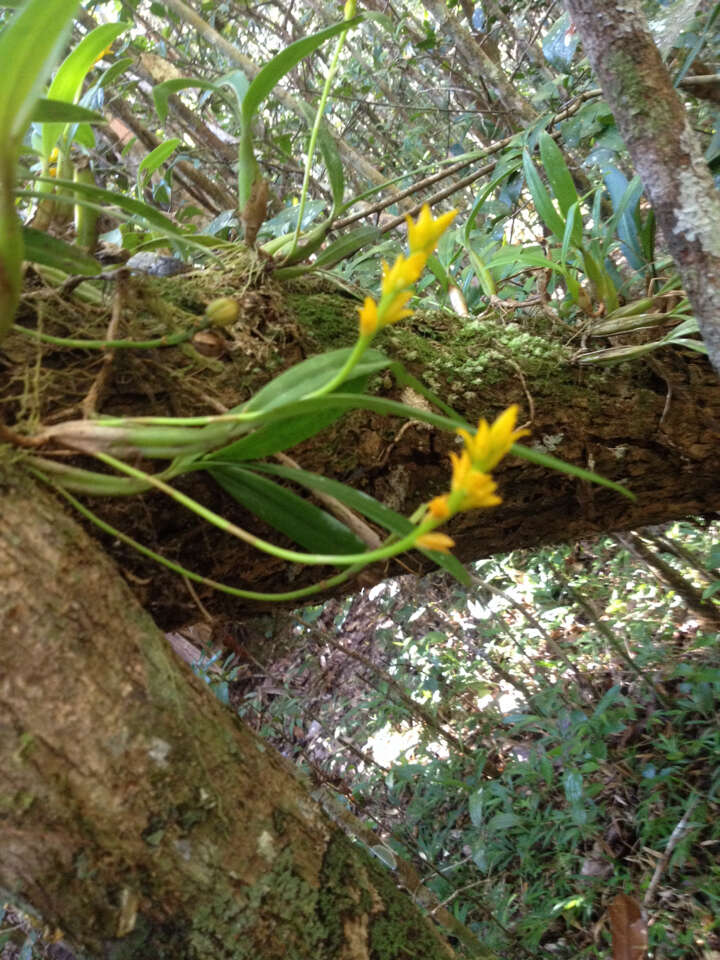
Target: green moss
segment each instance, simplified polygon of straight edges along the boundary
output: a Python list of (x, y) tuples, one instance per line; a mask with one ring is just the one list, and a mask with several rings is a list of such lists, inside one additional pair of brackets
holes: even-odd
[(325, 928), (318, 915), (318, 891), (297, 874), (293, 866), (291, 853), (288, 849), (277, 857), (270, 872), (265, 874), (254, 884), (237, 893), (228, 886), (216, 891), (214, 900), (195, 911), (189, 938), (196, 960), (244, 960), (261, 955), (282, 957), (288, 960), (304, 960), (322, 957)]
[[(318, 908), (326, 929), (325, 951), (321, 956), (331, 958), (338, 956), (345, 938), (343, 921), (349, 917), (367, 915), (369, 919), (369, 955), (372, 960), (407, 960), (408, 956), (421, 957), (425, 960), (446, 960), (447, 954), (418, 910), (406, 895), (398, 890), (391, 874), (361, 849), (353, 845), (344, 836), (337, 836), (329, 846), (324, 857)], [(381, 910), (368, 891), (370, 884), (379, 894), (384, 906)]]
[(322, 348), (333, 348), (352, 345), (357, 337), (358, 317), (355, 301), (336, 293), (316, 292), (288, 293), (286, 301), (295, 314), (299, 325), (313, 336)]
[(455, 391), (461, 395), (468, 390), (475, 392), (480, 383), (486, 386), (516, 377), (518, 368), (537, 384), (545, 383), (556, 393), (561, 381), (557, 372), (568, 364), (568, 351), (555, 341), (517, 324), (498, 320), (476, 320), (464, 323), (451, 337), (433, 334), (433, 324), (418, 326), (414, 316), (407, 327), (395, 327), (389, 335), (390, 353), (402, 362), (421, 366), (423, 379), (434, 389), (447, 395)]

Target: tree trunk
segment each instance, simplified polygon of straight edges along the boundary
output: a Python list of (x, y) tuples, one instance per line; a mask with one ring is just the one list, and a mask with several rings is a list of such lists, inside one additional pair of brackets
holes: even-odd
[(720, 199), (689, 119), (650, 33), (638, 0), (618, 4), (611, 0), (566, 0), (566, 6), (583, 41), (585, 53), (597, 75), (636, 169), (642, 178), (658, 222), (678, 269), (715, 369), (720, 373), (720, 248), (717, 225), (720, 220)]
[(102, 957), (175, 960), (362, 958), (447, 957), (451, 952), (406, 896), (396, 891), (391, 875), (325, 817), (289, 764), (231, 717), (175, 657), (148, 616), (141, 610), (109, 560), (52, 498), (15, 469), (0, 472), (0, 568), (4, 582), (0, 601), (0, 765), (4, 774), (0, 798), (0, 897), (17, 897), (63, 931), (67, 939)]
[[(614, 492), (516, 458), (508, 458), (497, 472), (502, 506), (460, 515), (448, 527), (460, 559), (466, 562), (504, 551), (624, 530), (720, 511), (720, 385), (705, 357), (669, 347), (651, 358), (604, 368), (578, 367), (557, 338), (568, 335), (543, 317), (510, 323), (503, 317), (485, 317), (464, 328), (441, 313), (415, 316), (386, 331), (377, 345), (412, 369), (471, 422), (518, 402), (531, 432), (527, 444), (627, 485), (638, 499), (630, 501)], [(208, 359), (187, 348), (117, 352), (103, 414), (196, 416), (244, 402), (270, 375), (316, 352), (353, 343), (357, 324), (356, 301), (325, 291), (313, 280), (282, 289), (266, 280), (239, 296), (242, 322), (225, 344), (221, 359)], [(357, 410), (291, 452), (302, 468), (341, 479), (408, 515), (449, 485), (449, 454), (457, 439), (427, 427)], [(111, 526), (204, 577), (249, 590), (278, 592), (305, 586), (335, 572), (326, 568), (292, 568), (209, 526), (159, 492), (136, 498), (88, 498), (85, 502)], [(15, 333), (5, 341), (6, 373), (0, 368), (0, 395), (6, 395), (5, 416), (21, 430), (24, 422), (53, 423), (74, 418), (95, 377), (97, 368), (78, 351), (38, 345)], [(128, 294), (125, 334), (137, 339), (180, 328), (211, 299), (248, 286), (244, 270), (230, 266), (166, 279), (137, 278)], [(170, 629), (196, 619), (197, 605), (182, 579), (110, 536), (102, 540), (130, 581), (137, 598), (161, 628)], [(20, 318), (28, 327), (42, 321), (47, 333), (103, 338), (108, 318), (94, 308), (81, 317), (81, 303), (60, 299), (38, 320), (42, 301), (28, 299)], [(277, 541), (277, 535), (251, 518), (205, 474), (196, 472), (180, 479), (182, 490), (251, 531)], [(236, 620), (263, 607), (199, 586), (200, 599), (211, 613)], [(399, 572), (427, 572), (430, 563), (416, 551), (398, 563), (366, 571), (365, 584)], [(388, 377), (375, 388), (397, 399), (409, 399)], [(28, 387), (27, 369), (37, 370), (39, 393)], [(77, 463), (92, 468), (93, 461), (78, 456)]]

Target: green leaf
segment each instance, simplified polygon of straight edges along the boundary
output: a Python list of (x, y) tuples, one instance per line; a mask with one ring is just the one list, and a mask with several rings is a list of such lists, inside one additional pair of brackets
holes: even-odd
[(211, 475), (231, 496), (256, 516), (303, 547), (311, 552), (325, 554), (352, 554), (364, 552), (367, 547), (348, 528), (334, 517), (281, 486), (244, 468), (232, 465), (216, 465), (210, 471)]
[(32, 112), (31, 121), (38, 123), (55, 123), (62, 124), (76, 122), (106, 123), (104, 116), (100, 113), (75, 104), (64, 101), (45, 98), (39, 98)]
[(93, 276), (103, 271), (100, 263), (84, 251), (44, 232), (28, 227), (23, 227), (22, 230), (25, 249), (24, 256), (26, 260), (57, 268), (69, 274)]
[(433, 253), (428, 259), (426, 264), (427, 268), (433, 275), (440, 285), (444, 293), (447, 293), (451, 280), (449, 275), (438, 258)]
[[(107, 207), (116, 207), (133, 217), (139, 217), (149, 225), (165, 235), (176, 239), (181, 242), (193, 245), (191, 237), (182, 233), (174, 223), (159, 211), (150, 205), (121, 193), (115, 193), (90, 184), (76, 183), (70, 180), (55, 178), (39, 178), (46, 182), (68, 187), (81, 198), (85, 198), (92, 203), (96, 203), (101, 209), (107, 211)], [(19, 195), (36, 195), (34, 191), (19, 191)]]
[(469, 813), (472, 824), (477, 827), (481, 826), (483, 822), (483, 788), (479, 789), (469, 796)]
[(11, 326), (19, 298), (22, 280), (23, 241), (13, 193), (18, 150), (46, 78), (60, 55), (70, 30), (70, 22), (78, 5), (76, 0), (26, 0), (25, 4), (13, 15), (0, 34), (0, 63), (2, 67), (2, 94), (0, 98), (0, 342), (4, 338)]
[(568, 211), (562, 243), (560, 258), (561, 263), (566, 264), (570, 245), (580, 246), (581, 242), (581, 232), (577, 225), (577, 221), (579, 217), (579, 206), (577, 202), (572, 204)]
[(523, 167), (527, 184), (535, 205), (538, 214), (551, 232), (562, 242), (565, 225), (564, 220), (556, 210), (549, 194), (532, 160), (528, 151), (523, 151)]
[(259, 106), (284, 76), (289, 72), (305, 57), (316, 50), (327, 40), (357, 25), (366, 19), (366, 15), (360, 15), (349, 20), (340, 22), (292, 43), (263, 66), (250, 85), (242, 103), (242, 116), (244, 126), (249, 126)]
[[(325, 429), (342, 416), (345, 412), (344, 408), (332, 407), (332, 394), (323, 409), (265, 425), (211, 455), (207, 459), (228, 461), (259, 460), (280, 451), (288, 450)], [(368, 376), (356, 377), (342, 385), (344, 390), (361, 393), (367, 385)]]
[(467, 218), (464, 230), (464, 243), (469, 250), (470, 236), (477, 215), (492, 192), (505, 180), (518, 170), (522, 161), (511, 154), (504, 156), (497, 169), (503, 168), (496, 175), (483, 189), (476, 199)]
[(172, 138), (161, 143), (156, 147), (143, 159), (138, 168), (138, 187), (140, 192), (143, 183), (147, 183), (147, 181), (158, 168), (164, 164), (181, 143), (180, 138)]
[(217, 91), (218, 85), (210, 81), (193, 78), (177, 77), (158, 84), (153, 87), (152, 94), (159, 120), (164, 124), (167, 118), (169, 101), (170, 96), (184, 89), (195, 88)]
[(499, 813), (492, 817), (488, 823), (488, 831), (502, 831), (519, 825), (523, 822), (520, 817), (510, 812)]
[(570, 173), (562, 153), (554, 139), (543, 129), (538, 138), (540, 156), (552, 190), (565, 218), (573, 204), (579, 204), (579, 197)]
[[(268, 410), (296, 401), (320, 388), (342, 369), (353, 348), (343, 348), (309, 358), (281, 374), (256, 393), (247, 404), (240, 408), (245, 412)], [(380, 351), (369, 348), (353, 371), (353, 378), (366, 377), (390, 366), (390, 360)], [(330, 402), (330, 398), (325, 398), (325, 403)]]
[(350, 256), (358, 250), (375, 241), (380, 236), (378, 227), (373, 226), (363, 226), (344, 234), (328, 245), (316, 258), (312, 265), (314, 269), (319, 268), (328, 269), (342, 260)]
[(261, 427), (244, 437), (210, 455), (208, 461), (220, 460), (226, 462), (235, 462), (261, 459), (280, 451), (288, 450), (325, 429), (342, 416), (346, 411), (342, 408), (333, 408), (329, 400), (327, 409), (287, 419)]
[(488, 267), (512, 265), (520, 269), (524, 267), (538, 267), (549, 268), (564, 275), (567, 271), (565, 267), (531, 248), (524, 248), (520, 246), (505, 246), (495, 253), (488, 262)]
[[(386, 530), (401, 537), (410, 532), (412, 525), (407, 518), (381, 503), (371, 496), (337, 481), (297, 468), (291, 468), (273, 464), (252, 464), (252, 470), (278, 476), (305, 487), (310, 490), (327, 494)], [(471, 585), (471, 579), (466, 569), (454, 556), (433, 551), (420, 550), (441, 567), (449, 572), (461, 583), (467, 586)]]
[(30, 121), (34, 107), (46, 78), (59, 57), (69, 34), (71, 20), (78, 6), (77, 0), (27, 0), (0, 33), (0, 61), (3, 71), (3, 91), (0, 103), (0, 148), (3, 152), (12, 151), (14, 160), (14, 152)]
[(133, 64), (133, 59), (129, 57), (124, 57), (119, 59), (104, 70), (99, 78), (97, 83), (99, 87), (104, 87), (114, 82), (120, 76), (124, 73), (127, 68)]
[[(104, 50), (121, 34), (131, 27), (130, 23), (103, 24), (85, 36), (65, 59), (59, 68), (48, 91), (48, 98), (73, 103), (78, 99), (86, 76)], [(43, 126), (41, 144), (42, 158), (47, 159), (65, 130), (65, 125), (61, 123), (48, 123)]]
[[(330, 133), (325, 122), (321, 121), (318, 130), (317, 141), (326, 169), (333, 199), (333, 208), (331, 216), (335, 217), (342, 204), (345, 186), (343, 165), (334, 139)], [(305, 115), (309, 126), (313, 126), (315, 119), (315, 113), (312, 107), (304, 101), (300, 100), (299, 104)]]
[(486, 297), (496, 296), (497, 290), (494, 279), (490, 270), (477, 253), (467, 244), (466, 248), (471, 265)]

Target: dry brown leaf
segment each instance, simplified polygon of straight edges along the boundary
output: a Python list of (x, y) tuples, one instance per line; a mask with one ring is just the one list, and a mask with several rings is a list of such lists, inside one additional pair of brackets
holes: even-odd
[(643, 916), (642, 909), (638, 901), (623, 893), (619, 893), (610, 904), (608, 911), (610, 924), (613, 954), (613, 960), (642, 960), (646, 957), (648, 944), (647, 929), (647, 924)]

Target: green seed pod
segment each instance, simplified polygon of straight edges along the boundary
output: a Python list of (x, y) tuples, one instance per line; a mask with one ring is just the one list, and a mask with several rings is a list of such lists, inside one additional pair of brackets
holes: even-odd
[(210, 321), (212, 325), (227, 328), (237, 321), (239, 314), (239, 307), (236, 301), (230, 298), (222, 297), (214, 300), (209, 303), (205, 310), (205, 317)]

